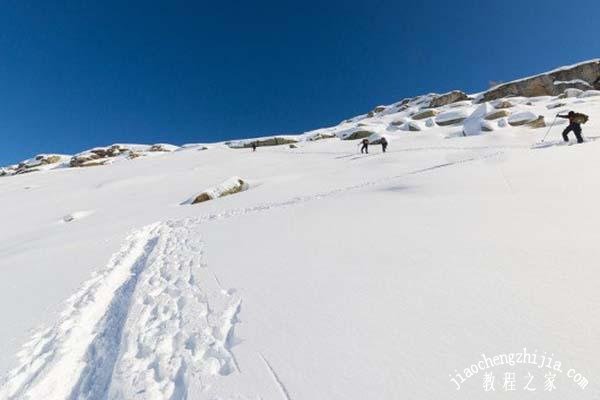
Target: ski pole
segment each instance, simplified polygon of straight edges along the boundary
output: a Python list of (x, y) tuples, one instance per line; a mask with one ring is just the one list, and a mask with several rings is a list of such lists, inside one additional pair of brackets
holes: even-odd
[(541, 142), (541, 143), (545, 143), (544, 142), (550, 131), (554, 125), (559, 114), (560, 113), (557, 113), (554, 118), (549, 128), (543, 138)]

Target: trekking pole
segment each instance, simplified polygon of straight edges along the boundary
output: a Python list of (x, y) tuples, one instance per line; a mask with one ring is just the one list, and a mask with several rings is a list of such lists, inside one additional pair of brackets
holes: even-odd
[(559, 113), (557, 113), (554, 118), (549, 128), (543, 138), (541, 142), (541, 143), (545, 143), (544, 142), (550, 131), (554, 125), (558, 117)]

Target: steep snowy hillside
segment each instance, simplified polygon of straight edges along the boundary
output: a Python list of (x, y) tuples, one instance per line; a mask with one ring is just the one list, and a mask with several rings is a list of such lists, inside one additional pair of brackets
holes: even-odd
[[(486, 94), (467, 95), (457, 91), (442, 95), (431, 94), (380, 107), (336, 125), (295, 136), (264, 137), (217, 144), (176, 146), (119, 144), (71, 155), (42, 155), (5, 169), (0, 182), (0, 212), (4, 227), (0, 232), (0, 369), (5, 374), (0, 399), (442, 399), (505, 398), (594, 399), (600, 395), (600, 350), (598, 343), (600, 304), (597, 233), (600, 217), (596, 211), (600, 196), (600, 93), (585, 74), (589, 88), (581, 89), (582, 82), (556, 75), (564, 91), (536, 97), (515, 96), (486, 99)], [(591, 116), (583, 128), (588, 144), (564, 145), (560, 135), (567, 121), (554, 116), (572, 110)], [(370, 139), (369, 154), (359, 153), (360, 138)], [(390, 144), (386, 154), (378, 143), (384, 136)]]

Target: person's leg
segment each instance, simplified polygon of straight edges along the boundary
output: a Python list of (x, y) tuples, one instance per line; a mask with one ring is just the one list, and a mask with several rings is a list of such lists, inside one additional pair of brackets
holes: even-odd
[(578, 143), (583, 143), (582, 132), (582, 130), (580, 126), (578, 126), (574, 131)]
[(573, 126), (571, 124), (565, 128), (562, 134), (563, 139), (566, 143), (567, 142), (569, 141), (568, 137), (568, 133), (573, 130)]

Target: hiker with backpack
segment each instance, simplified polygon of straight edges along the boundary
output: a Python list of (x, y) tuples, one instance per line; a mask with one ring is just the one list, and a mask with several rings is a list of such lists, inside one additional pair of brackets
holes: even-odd
[(380, 142), (382, 146), (382, 150), (384, 154), (385, 153), (388, 145), (387, 139), (384, 137), (382, 137)]
[(366, 138), (364, 138), (361, 142), (362, 146), (360, 150), (362, 155), (364, 153), (368, 154), (368, 150), (369, 140)]
[(578, 143), (583, 143), (581, 123), (582, 124), (586, 123), (588, 119), (587, 115), (580, 113), (576, 113), (573, 111), (569, 111), (568, 115), (562, 115), (558, 114), (557, 117), (569, 120), (569, 125), (565, 129), (562, 134), (564, 141), (567, 142), (569, 141), (568, 137), (568, 133), (572, 131), (575, 135)]

